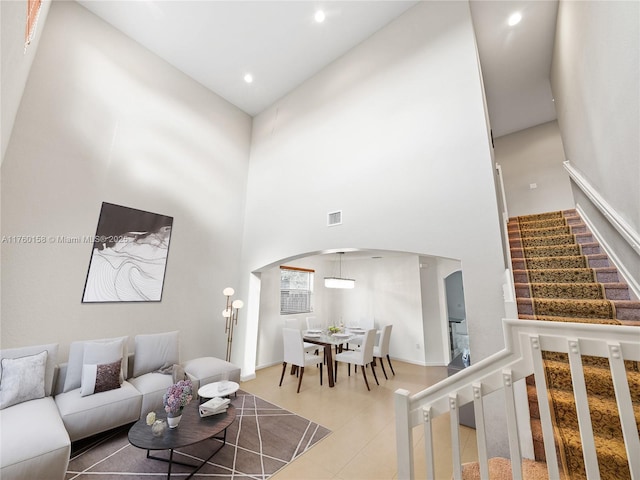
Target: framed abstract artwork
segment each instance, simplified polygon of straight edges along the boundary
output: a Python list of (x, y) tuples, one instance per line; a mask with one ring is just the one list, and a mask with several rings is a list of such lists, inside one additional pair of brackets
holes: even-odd
[(103, 202), (93, 243), (91, 257), (82, 299), (82, 303), (121, 302), (156, 302), (161, 301), (173, 221), (172, 217)]

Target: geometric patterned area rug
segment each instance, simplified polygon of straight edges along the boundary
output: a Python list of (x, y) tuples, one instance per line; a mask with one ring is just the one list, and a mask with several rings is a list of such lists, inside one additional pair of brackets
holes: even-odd
[[(237, 418), (227, 429), (226, 445), (217, 453), (191, 478), (240, 479), (266, 480), (331, 433), (328, 429), (239, 389), (236, 397), (231, 397), (232, 404), (236, 407)], [(166, 478), (168, 463), (146, 458), (146, 451), (132, 446), (127, 439), (129, 424), (124, 428), (118, 429), (79, 445), (72, 445), (72, 453), (65, 479), (123, 480), (130, 479)], [(214, 438), (198, 444), (174, 451), (174, 459), (191, 463), (200, 463), (216, 447)], [(184, 478), (194, 469), (173, 464), (171, 478)], [(156, 450), (155, 455), (160, 456), (165, 452)]]

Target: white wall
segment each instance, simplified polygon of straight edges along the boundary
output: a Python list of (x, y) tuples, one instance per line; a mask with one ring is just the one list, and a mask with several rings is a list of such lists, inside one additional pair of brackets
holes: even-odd
[(65, 361), (69, 342), (77, 340), (180, 329), (183, 341), (182, 359), (205, 355), (224, 355), (225, 344), (222, 288), (237, 285), (251, 126), (251, 118), (190, 79), (73, 2), (53, 2), (2, 166), (2, 235), (89, 236), (94, 235), (102, 201), (106, 201), (174, 217), (162, 303), (81, 304), (92, 244), (2, 244), (2, 348), (56, 341), (61, 343), (61, 361)]
[[(426, 2), (419, 4), (254, 119), (254, 124), (243, 250), (243, 269), (247, 291), (250, 273), (284, 259), (332, 249), (356, 248), (404, 251), (460, 259), (464, 265), (470, 335), (477, 344), (471, 348), (481, 358), (502, 348), (501, 319), (504, 314), (501, 289), (503, 271), (498, 218), (480, 82), (468, 5), (462, 2)], [(247, 372), (255, 363), (258, 318), (248, 318), (238, 338), (244, 338), (244, 365)], [(326, 213), (338, 209), (343, 209), (343, 226), (326, 228)], [(249, 302), (260, 302), (254, 292), (248, 292)]]
[[(640, 230), (640, 144), (638, 137), (640, 126), (640, 31), (640, 2), (612, 1), (560, 2), (551, 78), (557, 113), (567, 159), (571, 164), (637, 235)], [(640, 257), (615, 231), (582, 193), (575, 192), (577, 202), (589, 215), (589, 219), (638, 285), (640, 282)]]
[[(495, 139), (494, 155), (496, 161), (502, 168), (508, 212), (510, 217), (575, 208), (568, 174), (563, 165), (565, 159), (562, 141), (557, 121), (552, 121)], [(530, 184), (537, 184), (536, 188), (530, 188)]]
[(27, 9), (27, 2), (6, 0), (0, 2), (0, 46), (1, 50), (0, 87), (0, 97), (2, 101), (2, 107), (0, 111), (0, 140), (1, 156), (0, 164), (4, 161), (4, 157), (20, 102), (41, 37), (41, 33), (45, 26), (51, 2), (47, 0), (42, 1), (35, 31), (29, 46), (25, 49), (25, 32)]
[[(419, 258), (422, 302), (423, 328), (422, 337), (418, 336), (414, 338), (423, 338), (424, 360), (426, 365), (446, 365), (449, 361), (449, 342), (445, 284), (444, 280), (447, 274), (443, 268), (450, 260), (423, 256)], [(415, 341), (408, 344), (413, 349)], [(459, 261), (456, 269), (460, 268)]]
[[(249, 305), (235, 339), (243, 345), (235, 351), (234, 361), (241, 362), (245, 376), (254, 368), (258, 334), (259, 285), (252, 273), (285, 259), (328, 251), (352, 248), (412, 252), (416, 254), (459, 259), (463, 267), (470, 346), (475, 362), (503, 348), (502, 319), (505, 314), (502, 293), (504, 267), (491, 155), (469, 6), (464, 2), (422, 2), (279, 101), (254, 119), (242, 261), (243, 289)], [(488, 440), (490, 454), (507, 455), (508, 449), (504, 436), (495, 430)], [(339, 209), (343, 211), (343, 225), (326, 227), (326, 213)], [(499, 404), (489, 416), (491, 421), (501, 413)]]

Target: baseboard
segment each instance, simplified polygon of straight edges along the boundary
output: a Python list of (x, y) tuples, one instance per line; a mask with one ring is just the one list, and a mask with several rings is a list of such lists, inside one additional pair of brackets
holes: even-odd
[(260, 365), (257, 365), (255, 369), (256, 371), (259, 370), (271, 367), (277, 365), (282, 365), (282, 360), (278, 361)]
[(247, 375), (245, 376), (241, 375), (240, 380), (242, 382), (243, 382), (255, 379), (256, 378), (256, 374), (254, 372), (253, 374)]
[(632, 291), (636, 298), (640, 298), (640, 284), (638, 284), (629, 272), (624, 266), (617, 255), (613, 251), (608, 244), (600, 234), (582, 207), (578, 204), (576, 205), (576, 209), (596, 240), (619, 272)]
[(443, 363), (439, 362), (425, 362), (403, 359), (399, 358), (391, 357), (392, 361), (396, 361), (420, 366), (429, 367), (446, 367), (447, 365)]

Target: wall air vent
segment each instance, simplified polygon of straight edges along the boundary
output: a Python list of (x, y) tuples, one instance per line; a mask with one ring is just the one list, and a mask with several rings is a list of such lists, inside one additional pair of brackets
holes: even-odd
[(332, 226), (341, 225), (342, 223), (342, 211), (336, 211), (332, 212), (327, 213), (327, 226)]

